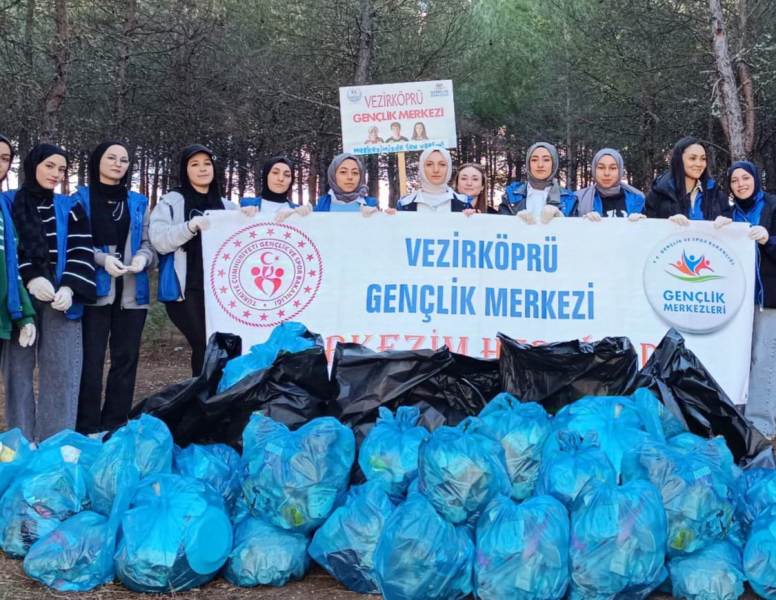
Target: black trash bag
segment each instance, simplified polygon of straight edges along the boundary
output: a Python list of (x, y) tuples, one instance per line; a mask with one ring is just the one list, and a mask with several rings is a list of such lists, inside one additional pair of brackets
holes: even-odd
[(607, 337), (599, 341), (589, 343), (577, 340), (534, 346), (520, 343), (499, 332), (501, 348), (499, 361), (502, 389), (525, 402), (539, 402), (551, 414), (587, 395), (602, 396), (615, 396), (626, 395), (635, 388), (634, 384), (639, 368), (638, 357), (629, 339), (624, 337)]
[(203, 368), (199, 376), (172, 384), (140, 401), (131, 411), (130, 418), (134, 418), (143, 413), (151, 414), (164, 422), (170, 430), (176, 443), (183, 447), (191, 443), (202, 441), (197, 438), (204, 415), (202, 403), (210, 396), (216, 392), (225, 364), (231, 359), (241, 355), (242, 345), (240, 336), (224, 333), (214, 333), (210, 338), (205, 352)]
[(757, 455), (770, 447), (770, 443), (741, 413), (692, 351), (686, 348), (683, 336), (672, 328), (661, 341), (639, 374), (634, 386), (649, 388), (677, 418), (681, 419), (691, 432), (704, 437), (723, 436), (737, 462), (754, 459)]
[(451, 353), (446, 347), (434, 350), (376, 352), (358, 343), (339, 343), (335, 350), (331, 378), (335, 386), (335, 395), (328, 412), (353, 429), (359, 445), (377, 420), (379, 407), (384, 406), (395, 412), (399, 406), (417, 406), (421, 413), (420, 425), (432, 431), (443, 425), (456, 425), (468, 416), (477, 415), (490, 398), (499, 392), (498, 363)]
[(324, 414), (327, 404), (333, 393), (333, 387), (328, 374), (328, 366), (322, 339), (314, 333), (317, 338), (317, 345), (310, 349), (294, 353), (280, 353), (270, 367), (251, 375), (219, 394), (206, 399), (203, 404), (205, 416), (198, 433), (198, 438), (209, 443), (227, 443), (237, 448), (241, 447), (243, 431), (253, 411), (262, 410), (266, 416), (284, 424), (294, 430), (311, 420)]

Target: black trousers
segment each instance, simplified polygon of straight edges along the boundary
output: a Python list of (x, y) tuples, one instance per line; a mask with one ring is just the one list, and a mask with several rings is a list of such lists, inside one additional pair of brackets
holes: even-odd
[(185, 299), (180, 302), (166, 302), (165, 306), (167, 313), (173, 323), (185, 337), (191, 348), (191, 362), (192, 376), (198, 376), (202, 371), (204, 360), (204, 355), (207, 343), (205, 320), (204, 290), (187, 290)]
[[(83, 351), (83, 364), (80, 388), (76, 428), (78, 432), (86, 434), (112, 429), (125, 423), (132, 405), (138, 364), (141, 339), (147, 313), (147, 309), (122, 309), (120, 293), (112, 305), (104, 306), (85, 306), (82, 321)], [(111, 362), (106, 385), (104, 407), (102, 401), (102, 382), (107, 348), (109, 349)]]

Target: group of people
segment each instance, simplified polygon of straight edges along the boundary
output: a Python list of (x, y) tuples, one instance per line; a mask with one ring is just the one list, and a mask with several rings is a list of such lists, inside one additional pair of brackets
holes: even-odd
[[(370, 126), (368, 129), (368, 136), (364, 143), (365, 145), (376, 144), (404, 142), (409, 142), (408, 138), (403, 135), (401, 131), (401, 125), (398, 121), (390, 124), (391, 134), (389, 138), (383, 139), (380, 135), (378, 126)], [(412, 138), (413, 141), (424, 141), (429, 139), (426, 130), (424, 122), (416, 122), (413, 127)]]
[[(23, 160), (23, 182), (20, 189), (0, 195), (0, 328), (8, 426), (19, 427), (32, 440), (39, 441), (67, 427), (92, 435), (125, 423), (132, 405), (142, 332), (151, 300), (149, 271), (159, 265), (158, 298), (191, 347), (191, 371), (196, 376), (202, 369), (206, 344), (203, 260), (200, 233), (209, 226), (208, 210), (239, 210), (251, 218), (257, 215), (279, 221), (316, 212), (353, 212), (368, 217), (380, 210), (376, 199), (368, 194), (364, 164), (355, 154), (336, 155), (328, 169), (329, 191), (312, 206), (293, 203), (294, 164), (284, 156), (270, 159), (262, 167), (260, 196), (240, 199), (240, 207), (222, 197), (216, 176), (214, 153), (203, 145), (190, 145), (181, 151), (177, 187), (163, 195), (151, 211), (147, 198), (129, 189), (131, 152), (123, 142), (105, 141), (89, 156), (87, 185), (68, 197), (53, 193), (67, 175), (68, 157), (64, 149), (44, 143), (34, 147)], [(776, 197), (763, 192), (759, 169), (750, 162), (735, 162), (727, 172), (726, 192), (710, 177), (703, 145), (694, 138), (683, 138), (674, 147), (669, 170), (658, 177), (647, 195), (624, 182), (624, 160), (618, 151), (606, 147), (595, 154), (592, 165), (594, 184), (574, 193), (562, 187), (557, 178), (559, 159), (557, 149), (549, 143), (535, 143), (526, 154), (526, 181), (510, 183), (497, 210), (489, 207), (484, 167), (475, 163), (461, 164), (453, 175), (453, 162), (446, 148), (431, 148), (420, 153), (418, 189), (398, 201), (397, 208), (384, 211), (460, 212), (468, 216), (489, 212), (515, 216), (525, 224), (547, 223), (558, 217), (580, 217), (594, 222), (607, 218), (666, 218), (682, 226), (693, 220), (713, 221), (718, 228), (737, 221), (750, 224), (749, 237), (759, 244), (756, 303), (768, 309), (776, 307)], [(750, 416), (765, 435), (774, 436), (774, 402), (750, 398)], [(15, 153), (10, 139), (0, 136), (0, 181), (6, 178)], [(103, 365), (109, 348), (111, 365), (103, 391)], [(39, 376), (37, 400), (32, 379), (37, 361)], [(771, 334), (765, 324), (755, 330), (755, 338)], [(771, 311), (758, 311), (758, 320), (765, 320)]]

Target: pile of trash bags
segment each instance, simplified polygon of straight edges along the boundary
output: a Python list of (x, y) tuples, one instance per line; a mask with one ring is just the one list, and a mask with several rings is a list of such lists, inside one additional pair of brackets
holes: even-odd
[[(718, 436), (694, 434), (694, 420), (702, 421), (700, 409), (684, 413), (687, 382), (672, 376), (668, 384), (657, 374), (670, 360), (652, 366), (652, 381), (661, 381), (655, 393), (647, 376), (629, 367), (630, 349), (618, 339), (586, 347), (563, 345), (555, 368), (568, 367), (567, 384), (553, 387), (542, 376), (525, 374), (527, 349), (513, 342), (497, 368), (511, 389), (493, 391), (493, 363), (465, 361), (445, 350), (383, 355), (347, 347), (337, 351), (326, 402), (315, 401), (314, 418), (273, 408), (272, 400), (247, 415), (236, 442), (231, 433), (239, 420), (230, 420), (228, 439), (183, 443), (166, 421), (174, 414), (189, 420), (218, 396), (217, 386), (235, 340), (217, 337), (209, 351), (219, 364), (191, 384), (196, 391), (184, 404), (154, 417), (148, 410), (100, 441), (66, 430), (34, 447), (16, 429), (0, 434), (0, 549), (23, 562), (25, 574), (59, 591), (87, 591), (116, 580), (133, 591), (174, 593), (201, 586), (220, 576), (235, 586), (282, 586), (304, 577), (315, 563), (354, 593), (381, 594), (387, 600), (456, 600), (472, 596), (485, 600), (562, 600), (645, 599), (657, 591), (692, 600), (739, 598), (747, 584), (763, 598), (776, 598), (776, 470), (764, 460), (760, 434), (741, 423), (705, 422)], [(258, 373), (248, 374), (227, 386), (224, 395), (258, 377), (254, 397), (292, 376), (286, 369), (302, 356), (324, 359), (315, 335), (289, 327), (273, 338), (285, 340)], [(670, 355), (698, 374), (700, 367), (680, 343), (670, 343)], [(394, 367), (408, 379), (375, 382), (372, 392), (364, 374), (391, 372)], [(736, 414), (719, 391), (705, 411)], [(596, 388), (590, 381), (608, 374), (611, 378)], [(530, 393), (526, 399), (515, 393), (521, 386)], [(603, 395), (578, 394), (583, 388)]]

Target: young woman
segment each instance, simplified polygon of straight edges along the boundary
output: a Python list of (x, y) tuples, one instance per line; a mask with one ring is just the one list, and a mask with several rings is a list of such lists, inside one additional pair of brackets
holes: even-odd
[(278, 156), (270, 159), (262, 165), (262, 189), (259, 197), (248, 197), (240, 199), (240, 206), (243, 213), (247, 216), (252, 217), (259, 213), (270, 218), (281, 220), (300, 207), (288, 198), (291, 194), (294, 181), (294, 172), (293, 165), (288, 158)]
[(758, 253), (756, 268), (755, 302), (760, 308), (755, 310), (753, 334), (749, 392), (746, 408), (746, 415), (763, 434), (772, 439), (776, 436), (776, 400), (772, 391), (776, 382), (776, 375), (773, 371), (773, 341), (776, 336), (776, 196), (765, 192), (762, 188), (759, 169), (752, 162), (740, 161), (733, 164), (727, 172), (728, 187), (734, 200), (731, 217), (733, 222), (747, 223), (750, 227), (748, 236), (757, 243)]
[(452, 160), (449, 152), (443, 148), (428, 148), (421, 153), (419, 161), (419, 169), (420, 189), (399, 199), (397, 209), (401, 211), (432, 212), (462, 212), (468, 216), (475, 213), (467, 196), (456, 192), (448, 184), (452, 175)]
[(550, 143), (538, 142), (529, 147), (526, 156), (527, 181), (522, 183), (514, 182), (506, 188), (499, 210), (500, 214), (515, 215), (526, 223), (531, 224), (541, 221), (547, 223), (554, 218), (570, 215), (575, 202), (573, 193), (561, 187), (556, 177), (559, 167), (558, 149)]
[[(7, 421), (10, 427), (18, 426), (30, 440), (40, 441), (63, 429), (75, 427), (82, 362), (81, 303), (93, 303), (96, 298), (94, 255), (90, 224), (83, 206), (68, 197), (55, 195), (53, 190), (65, 179), (68, 161), (63, 149), (47, 144), (39, 144), (32, 149), (24, 161), (24, 183), (14, 196), (12, 207), (13, 220), (18, 234), (19, 273), (34, 300), (38, 336), (35, 344), (25, 348), (18, 345), (7, 345), (3, 357), (3, 370), (6, 386)], [(38, 397), (36, 402), (33, 383), (36, 360), (39, 368)]]
[[(130, 160), (128, 147), (120, 142), (107, 141), (99, 145), (90, 156), (88, 166), (88, 187), (81, 188), (73, 195), (86, 209), (90, 218), (95, 260), (96, 302), (85, 306), (82, 322), (83, 346), (83, 369), (80, 387), (77, 426), (77, 431), (87, 434), (110, 430), (125, 423), (132, 404), (142, 334), (150, 301), (148, 269), (154, 265), (156, 256), (148, 237), (149, 217), (148, 198), (129, 190)], [(104, 406), (102, 402), (102, 384), (106, 350), (109, 346), (111, 365), (107, 377)]]
[(418, 122), (414, 124), (413, 131), (412, 140), (419, 141), (428, 140), (428, 138), (425, 126), (423, 122)]
[(645, 201), (643, 193), (623, 181), (624, 175), (624, 162), (622, 156), (617, 150), (610, 148), (605, 148), (598, 151), (594, 156), (592, 163), (592, 168), (594, 183), (576, 193), (576, 203), (573, 214), (594, 221), (600, 221), (603, 217), (616, 218), (626, 217), (633, 221), (647, 217), (643, 214)]
[[(30, 297), (19, 276), (16, 235), (11, 214), (11, 206), (3, 194), (0, 198), (0, 342), (5, 342), (15, 337), (19, 345), (23, 347), (31, 346), (36, 339), (35, 314)], [(5, 180), (14, 157), (13, 145), (7, 137), (0, 135), (0, 185)]]
[(717, 221), (717, 225), (726, 222), (731, 212), (728, 199), (709, 174), (705, 149), (698, 139), (691, 137), (684, 137), (676, 143), (672, 152), (670, 169), (656, 179), (651, 190), (646, 198), (646, 215), (650, 218), (666, 218), (679, 225), (689, 225), (691, 220)]
[(160, 255), (159, 300), (164, 302), (168, 316), (185, 337), (191, 348), (191, 367), (193, 376), (199, 375), (202, 369), (207, 341), (205, 320), (203, 259), (200, 233), (210, 225), (205, 212), (210, 210), (237, 209), (236, 205), (222, 198), (215, 175), (214, 156), (210, 148), (197, 144), (184, 148), (181, 153), (179, 169), (179, 186), (161, 197), (151, 213), (149, 231), (151, 244)]
[(318, 199), (314, 211), (319, 212), (360, 212), (365, 216), (369, 216), (378, 210), (378, 202), (376, 198), (368, 196), (368, 189), (366, 185), (366, 175), (363, 163), (356, 155), (346, 153), (335, 156), (328, 168), (327, 174), (329, 186), (329, 192)]
[(459, 167), (454, 177), (454, 189), (457, 193), (462, 194), (467, 196), (474, 209), (479, 213), (491, 212), (492, 208), (488, 205), (486, 176), (484, 168), (479, 163), (465, 163)]

